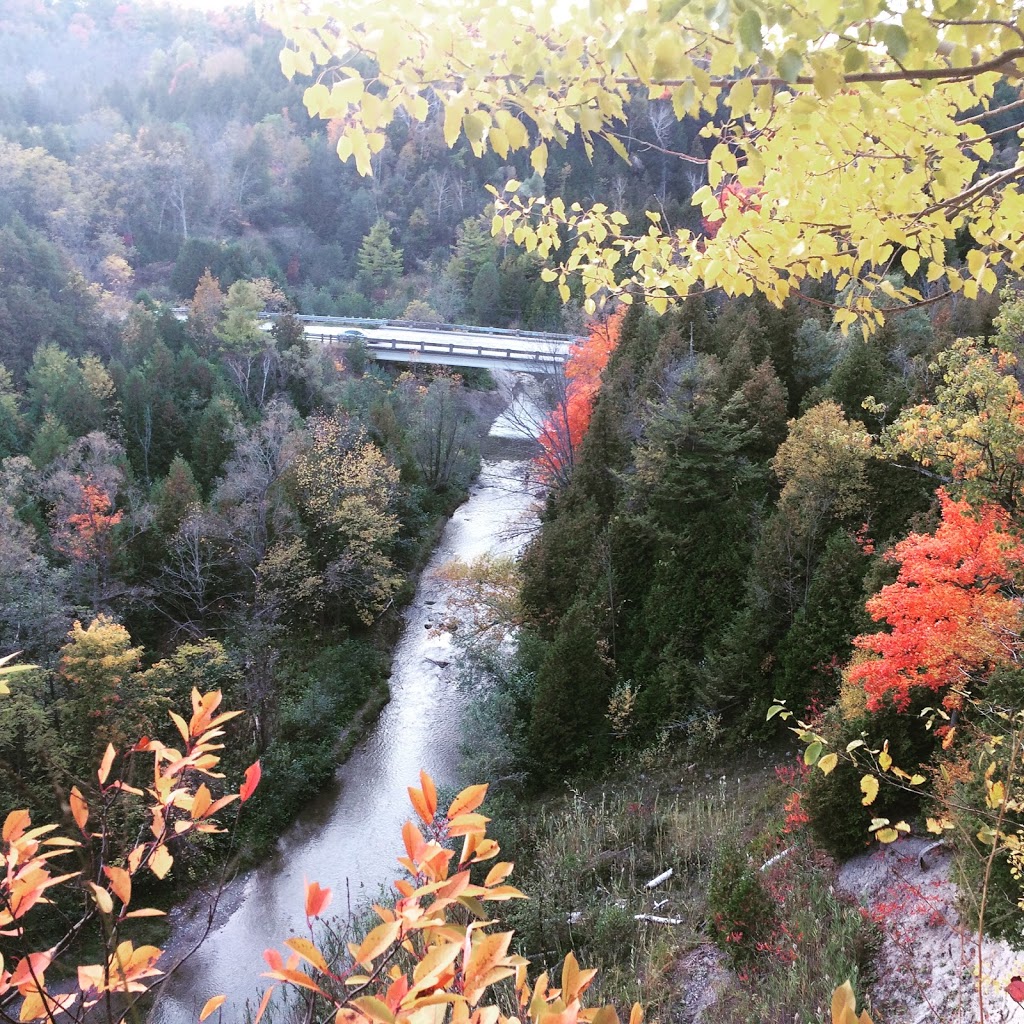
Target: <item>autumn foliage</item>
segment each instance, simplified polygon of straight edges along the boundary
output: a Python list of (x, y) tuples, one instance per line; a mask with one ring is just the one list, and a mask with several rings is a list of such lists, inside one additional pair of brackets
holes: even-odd
[[(527, 979), (528, 959), (510, 952), (512, 931), (496, 931), (486, 904), (524, 897), (507, 882), (513, 863), (498, 860), (499, 845), (485, 833), (489, 819), (477, 811), (489, 787), (475, 784), (460, 792), (445, 811), (439, 810), (435, 785), (428, 774), (420, 772), (421, 788), (409, 787), (409, 795), (419, 821), (407, 821), (401, 830), (406, 854), (398, 859), (405, 874), (393, 883), (398, 896), (393, 907), (374, 906), (380, 921), (359, 943), (350, 943), (345, 963), (334, 965), (317, 945), (312, 921), (326, 910), (331, 893), (314, 882), (306, 886), (306, 913), (310, 936), (285, 939), (286, 954), (271, 948), (263, 954), (270, 970), (264, 975), (276, 983), (292, 986), (320, 1001), (320, 1009), (332, 1011), (337, 1024), (429, 1024), (438, 1019), (439, 1008), (449, 1006), (451, 1024), (504, 1024), (514, 1019), (486, 998), (500, 981), (513, 979), (517, 1018), (540, 1024), (615, 1024), (618, 1018), (614, 1008), (584, 1009), (582, 998), (597, 972), (581, 969), (571, 953), (566, 957), (557, 987), (544, 972), (532, 987)], [(265, 991), (254, 1024), (262, 1017), (277, 984)], [(474, 866), (490, 863), (480, 882), (472, 881)], [(216, 995), (206, 1005), (204, 1016), (220, 1005), (224, 998)], [(633, 1006), (629, 1024), (640, 1024), (642, 1016), (639, 1006)]]
[[(174, 747), (146, 737), (122, 752), (108, 745), (96, 775), (96, 785), (71, 788), (67, 804), (77, 835), (60, 836), (54, 823), (33, 828), (28, 810), (9, 813), (0, 832), (0, 936), (12, 938), (25, 954), (8, 966), (0, 956), (0, 999), (20, 995), (19, 1021), (52, 1020), (59, 1013), (80, 1021), (98, 1004), (111, 1022), (125, 1020), (135, 1002), (163, 975), (158, 946), (136, 945), (123, 933), (130, 919), (158, 915), (162, 911), (133, 905), (133, 881), (144, 870), (164, 879), (173, 863), (172, 845), (193, 834), (223, 831), (215, 816), (232, 804), (248, 801), (260, 781), (259, 763), (250, 766), (238, 791), (226, 791), (217, 770), (225, 724), (241, 712), (220, 712), (221, 693), (193, 691), (191, 720), (170, 712), (182, 742)], [(566, 957), (557, 986), (544, 972), (532, 986), (527, 979), (528, 959), (509, 951), (514, 932), (496, 930), (487, 905), (523, 897), (508, 881), (513, 863), (498, 860), (499, 845), (487, 835), (488, 818), (478, 811), (487, 793), (487, 785), (467, 786), (442, 812), (432, 778), (421, 772), (421, 787), (408, 789), (419, 822), (407, 821), (402, 830), (405, 852), (393, 907), (374, 906), (380, 922), (339, 959), (318, 947), (314, 923), (329, 907), (332, 892), (313, 881), (305, 886), (305, 911), (309, 935), (284, 939), (285, 952), (270, 948), (264, 953), (271, 985), (265, 992), (254, 1023), (260, 1020), (279, 985), (297, 989), (341, 1024), (432, 1024), (441, 1012), (454, 1024), (504, 1024), (515, 1019), (541, 1024), (618, 1024), (614, 1008), (585, 1009), (582, 1000), (597, 971), (580, 969), (572, 953)], [(31, 949), (24, 921), (55, 887), (72, 883), (81, 889), (85, 910), (73, 933), (98, 918), (106, 949), (101, 961), (78, 966), (75, 986), (51, 986), (46, 977), (66, 942), (44, 951)], [(119, 855), (110, 827), (114, 805), (129, 800), (141, 803), (149, 827)], [(513, 984), (516, 1017), (506, 1016), (493, 998), (493, 987), (508, 978)], [(153, 759), (152, 783), (144, 790), (130, 784), (136, 759), (150, 755)], [(53, 862), (73, 852), (81, 858), (82, 870), (59, 873)], [(204, 1006), (199, 1019), (205, 1020), (226, 1001), (216, 994)], [(634, 1005), (629, 1024), (641, 1023), (641, 1009)]]
[(601, 376), (619, 340), (621, 325), (625, 312), (623, 308), (602, 319), (594, 321), (587, 337), (571, 345), (565, 367), (565, 387), (563, 396), (542, 426), (539, 440), (543, 450), (534, 462), (542, 479), (547, 485), (567, 483), (576, 455), (589, 425), (595, 400), (601, 385)]
[(112, 531), (122, 520), (123, 512), (113, 510), (111, 498), (90, 479), (82, 481), (76, 503), (58, 523), (54, 536), (55, 547), (64, 554), (79, 561), (88, 561), (109, 556), (112, 540)]
[(996, 505), (985, 505), (976, 511), (965, 501), (956, 501), (940, 489), (941, 522), (934, 534), (912, 534), (896, 545), (886, 557), (900, 566), (897, 581), (883, 588), (865, 606), (875, 621), (887, 623), (888, 631), (858, 636), (854, 646), (875, 656), (855, 662), (848, 670), (848, 679), (864, 686), (869, 710), (876, 710), (888, 694), (899, 709), (907, 708), (913, 687), (924, 687), (943, 693), (946, 706), (958, 706), (960, 689), (970, 678), (986, 674), (996, 665), (1014, 660), (1021, 652), (1021, 601), (1014, 588), (1024, 560), (1024, 542), (1012, 531), (1007, 512)]
[[(73, 786), (67, 799), (77, 837), (55, 835), (56, 824), (33, 827), (28, 810), (15, 810), (7, 816), (0, 834), (0, 933), (27, 951), (8, 968), (0, 956), (0, 1001), (15, 991), (22, 997), (19, 1021), (51, 1019), (59, 1012), (79, 1020), (93, 1007), (117, 995), (120, 1018), (163, 972), (156, 965), (162, 951), (151, 944), (137, 947), (123, 934), (128, 919), (161, 915), (158, 909), (132, 907), (133, 881), (143, 870), (164, 879), (174, 862), (173, 847), (192, 835), (224, 831), (214, 816), (235, 801), (246, 802), (259, 782), (259, 764), (249, 767), (239, 791), (215, 796), (210, 786), (223, 790), (217, 770), (224, 725), (242, 712), (219, 712), (221, 693), (193, 691), (191, 720), (170, 713), (182, 741), (174, 747), (146, 737), (125, 751), (108, 744), (97, 772), (95, 790)], [(52, 990), (45, 979), (58, 947), (47, 950), (29, 950), (25, 921), (30, 911), (47, 902), (49, 889), (72, 881), (82, 889), (85, 911), (68, 936), (98, 917), (106, 949), (102, 961), (77, 967), (77, 986)], [(143, 803), (149, 826), (122, 858), (116, 854), (109, 825), (116, 806), (131, 801)], [(133, 763), (147, 754), (153, 757), (152, 783), (144, 790), (129, 784)], [(53, 861), (76, 852), (83, 866), (79, 871), (55, 872)]]
[(745, 186), (735, 182), (730, 182), (719, 189), (715, 196), (720, 214), (713, 217), (702, 217), (702, 225), (706, 235), (710, 240), (716, 237), (723, 223), (723, 218), (733, 210), (743, 213), (750, 211), (757, 212), (761, 210), (761, 189)]

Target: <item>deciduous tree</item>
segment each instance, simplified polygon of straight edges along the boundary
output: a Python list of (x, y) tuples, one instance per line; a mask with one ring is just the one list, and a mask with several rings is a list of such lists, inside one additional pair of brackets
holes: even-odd
[(1015, 589), (1024, 561), (1024, 544), (1012, 529), (1006, 511), (991, 504), (975, 510), (965, 501), (957, 501), (940, 490), (941, 522), (933, 534), (913, 533), (895, 546), (887, 557), (899, 567), (898, 579), (869, 600), (866, 607), (874, 620), (887, 623), (888, 631), (858, 636), (853, 644), (873, 656), (855, 660), (848, 671), (848, 679), (865, 687), (869, 709), (877, 708), (888, 695), (899, 708), (907, 708), (913, 688), (922, 687), (939, 692), (948, 708), (960, 705), (964, 688), (985, 677), (998, 665), (1015, 661), (1021, 656), (1022, 602)]
[[(281, 58), (283, 71), (311, 81), (304, 96), (310, 112), (339, 124), (338, 152), (367, 174), (396, 116), (423, 121), (434, 102), (444, 110), (444, 135), (450, 147), (464, 137), (476, 155), (528, 153), (535, 172), (545, 174), (551, 148), (578, 136), (588, 152), (603, 141), (627, 160), (629, 140), (621, 137), (627, 106), (636, 92), (670, 103), (673, 116), (703, 122), (704, 155), (670, 153), (708, 173), (692, 200), (717, 228), (713, 236), (667, 225), (655, 211), (642, 232), (604, 202), (583, 205), (520, 195), (514, 182), (500, 199), (493, 226), (556, 263), (549, 275), (569, 297), (568, 276), (580, 275), (589, 304), (605, 289), (640, 288), (658, 309), (695, 288), (722, 287), (729, 295), (761, 291), (778, 305), (808, 282), (832, 275), (838, 288), (838, 323), (877, 326), (888, 308), (921, 301), (925, 288), (973, 295), (996, 288), (998, 268), (1024, 269), (1024, 199), (1018, 187), (1024, 161), (996, 168), (989, 118), (1001, 75), (1017, 76), (1024, 52), (1017, 16), (1000, 0), (940, 7), (918, 0), (896, 6), (881, 0), (842, 0), (798, 11), (781, 2), (752, 6), (735, 2), (700, 9), (663, 0), (626, 10), (617, 4), (524, 2), (511, 7), (488, 7), (471, 0), (366, 5), (345, 0), (312, 14), (303, 0), (264, 0), (263, 11), (290, 41)], [(756, 190), (758, 202), (720, 202), (724, 191)], [(958, 236), (966, 246), (966, 266), (960, 265), (949, 243)], [(905, 286), (887, 276), (893, 268), (909, 275)]]

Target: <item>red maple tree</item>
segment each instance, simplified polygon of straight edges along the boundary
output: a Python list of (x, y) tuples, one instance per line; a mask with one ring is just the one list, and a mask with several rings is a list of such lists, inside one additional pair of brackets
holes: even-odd
[(911, 690), (917, 686), (943, 692), (946, 707), (957, 707), (962, 699), (960, 687), (970, 679), (984, 678), (998, 665), (1013, 661), (1021, 652), (1022, 601), (1015, 586), (1024, 565), (1024, 543), (1013, 530), (1006, 510), (989, 503), (975, 510), (965, 501), (956, 501), (940, 489), (941, 521), (934, 534), (910, 534), (885, 556), (900, 566), (898, 579), (869, 600), (865, 606), (875, 621), (888, 623), (889, 631), (857, 636), (854, 646), (875, 655), (850, 666), (847, 678), (864, 686), (869, 711), (878, 709), (887, 694), (901, 711), (909, 707)]
[(87, 562), (109, 557), (111, 552), (113, 528), (122, 520), (124, 513), (112, 511), (113, 505), (111, 499), (104, 490), (87, 478), (83, 481), (75, 504), (58, 519), (54, 536), (54, 546), (63, 554), (78, 561)]
[(545, 420), (539, 436), (542, 452), (534, 461), (543, 482), (549, 485), (567, 483), (580, 445), (589, 425), (595, 400), (601, 385), (601, 376), (619, 340), (621, 325), (625, 312), (623, 308), (592, 324), (588, 336), (570, 346), (565, 368), (565, 389), (560, 401)]

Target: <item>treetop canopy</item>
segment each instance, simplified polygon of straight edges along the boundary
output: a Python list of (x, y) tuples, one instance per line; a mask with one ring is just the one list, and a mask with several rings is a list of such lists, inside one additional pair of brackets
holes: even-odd
[[(381, 0), (265, 0), (262, 12), (290, 41), (281, 58), (284, 73), (312, 78), (304, 99), (311, 113), (336, 122), (339, 155), (367, 174), (396, 116), (423, 121), (440, 106), (448, 145), (465, 136), (475, 154), (528, 152), (534, 171), (544, 175), (550, 149), (578, 133), (589, 154), (601, 139), (627, 160), (626, 104), (639, 93), (703, 124), (704, 154), (666, 153), (705, 168), (708, 181), (692, 197), (713, 229), (701, 233), (668, 225), (656, 211), (639, 230), (606, 204), (568, 205), (559, 197), (525, 198), (511, 181), (497, 198), (493, 225), (550, 262), (547, 275), (567, 298), (569, 276), (580, 275), (589, 307), (606, 292), (641, 291), (658, 310), (677, 297), (717, 286), (730, 295), (760, 291), (778, 305), (809, 280), (828, 278), (836, 285), (836, 321), (845, 328), (858, 319), (866, 332), (882, 321), (885, 312), (956, 292), (972, 297), (996, 287), (1001, 266), (1018, 273), (1024, 266), (1024, 204), (1018, 184), (1024, 167), (1013, 139), (1024, 123), (1016, 82), (1024, 57), (1024, 12), (1018, 3), (976, 0), (818, 0), (809, 6), (745, 0), (695, 3), (678, 0), (513, 0)], [(955, 256), (954, 240), (967, 247), (965, 265)]]

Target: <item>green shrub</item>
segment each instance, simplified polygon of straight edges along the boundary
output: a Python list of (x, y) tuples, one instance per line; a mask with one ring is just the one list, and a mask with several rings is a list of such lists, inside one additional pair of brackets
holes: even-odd
[(761, 882), (759, 874), (750, 863), (746, 851), (734, 841), (726, 839), (719, 847), (712, 864), (707, 900), (710, 927), (716, 944), (729, 953), (734, 965), (739, 966), (749, 963), (753, 958), (759, 942), (763, 942), (771, 933), (775, 917), (771, 901)]
[[(862, 805), (859, 781), (866, 771), (841, 756), (837, 766), (827, 777), (820, 771), (813, 771), (807, 781), (802, 805), (808, 814), (811, 831), (819, 845), (837, 859), (845, 859), (869, 847), (872, 841), (868, 830), (873, 817), (885, 817), (893, 821), (909, 819), (920, 813), (923, 795), (882, 782), (876, 800), (868, 808)], [(869, 747), (880, 748), (887, 739), (894, 764), (910, 772), (931, 758), (937, 741), (918, 715), (918, 710), (935, 696), (929, 691), (918, 696), (907, 712), (900, 712), (891, 706), (844, 721), (837, 707), (828, 712), (820, 731), (834, 749), (841, 753), (851, 741), (864, 737)]]

